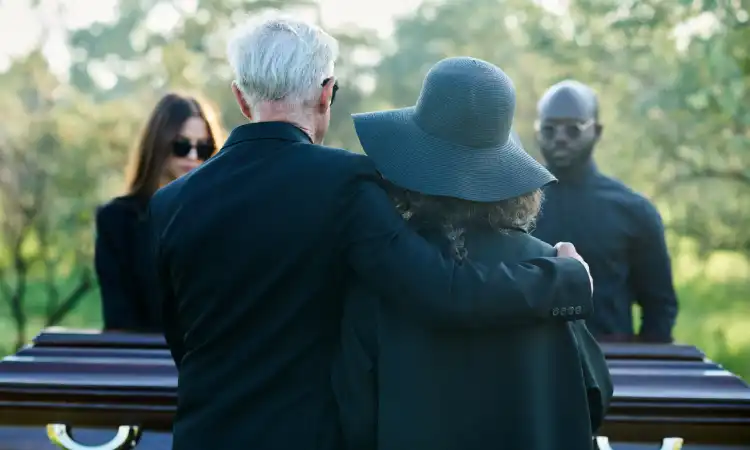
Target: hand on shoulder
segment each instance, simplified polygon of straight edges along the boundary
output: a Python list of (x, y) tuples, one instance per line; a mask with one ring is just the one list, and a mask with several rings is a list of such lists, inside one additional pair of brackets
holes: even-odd
[(560, 242), (555, 245), (557, 252), (557, 257), (565, 257), (572, 258), (580, 262), (585, 268), (589, 277), (591, 287), (591, 291), (593, 295), (593, 279), (591, 275), (589, 266), (582, 257), (577, 251), (572, 243), (564, 242)]

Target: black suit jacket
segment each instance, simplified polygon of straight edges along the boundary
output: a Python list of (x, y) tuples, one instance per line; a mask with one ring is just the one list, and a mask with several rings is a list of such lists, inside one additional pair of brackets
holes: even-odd
[(147, 201), (131, 196), (116, 197), (98, 209), (96, 215), (95, 266), (101, 292), (102, 310), (105, 329), (111, 330), (162, 333), (161, 306), (158, 291), (158, 284), (154, 270), (152, 253), (149, 246), (150, 236), (147, 219)]
[[(611, 380), (604, 355), (582, 321), (568, 322), (541, 321), (523, 326), (500, 326), (474, 331), (433, 329), (401, 315), (371, 291), (355, 281), (346, 300), (342, 328), (341, 350), (335, 362), (332, 378), (348, 450), (481, 450), (495, 448), (526, 450), (580, 450), (592, 447), (593, 433), (601, 424), (613, 392)], [(555, 254), (554, 248), (520, 231), (501, 234), (487, 230), (467, 232), (465, 238), (468, 255), (483, 264), (513, 263), (536, 257)], [(425, 233), (435, 244), (443, 240), (439, 233)]]
[[(286, 122), (241, 125), (232, 132), (223, 149), (206, 164), (155, 193), (151, 203), (156, 255), (164, 296), (165, 332), (179, 371), (178, 404), (174, 427), (174, 448), (182, 450), (211, 448), (268, 450), (309, 449), (336, 449), (341, 445), (337, 410), (330, 382), (331, 365), (339, 340), (339, 329), (346, 277), (353, 269), (365, 283), (409, 316), (431, 327), (483, 327), (542, 319), (567, 320), (586, 317), (591, 311), (589, 279), (581, 263), (567, 258), (540, 258), (525, 264), (482, 269), (469, 263), (457, 264), (407, 227), (380, 186), (378, 172), (366, 156), (312, 144), (306, 133)], [(563, 306), (575, 313), (563, 318), (552, 311)]]

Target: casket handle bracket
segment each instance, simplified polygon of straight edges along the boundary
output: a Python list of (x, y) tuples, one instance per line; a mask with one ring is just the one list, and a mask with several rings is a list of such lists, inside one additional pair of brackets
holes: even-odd
[(134, 449), (141, 439), (142, 431), (140, 427), (136, 426), (122, 426), (118, 427), (117, 433), (109, 442), (98, 445), (84, 445), (75, 441), (71, 433), (71, 426), (64, 424), (48, 424), (47, 429), (48, 437), (53, 444), (65, 450), (129, 450)]

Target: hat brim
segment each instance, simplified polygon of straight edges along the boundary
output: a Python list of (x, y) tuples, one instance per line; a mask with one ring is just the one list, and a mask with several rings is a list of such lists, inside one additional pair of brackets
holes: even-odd
[(548, 170), (525, 151), (514, 132), (504, 145), (481, 149), (462, 146), (431, 135), (423, 131), (413, 119), (415, 107), (394, 110), (364, 113), (352, 115), (356, 132), (364, 151), (374, 162), (385, 178), (398, 186), (428, 195), (452, 197), (476, 202), (496, 202), (520, 196), (557, 181)]

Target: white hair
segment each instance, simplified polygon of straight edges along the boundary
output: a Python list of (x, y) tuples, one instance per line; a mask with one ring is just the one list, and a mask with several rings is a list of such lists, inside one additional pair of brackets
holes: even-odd
[(320, 95), (323, 81), (332, 76), (335, 62), (338, 56), (338, 44), (336, 40), (317, 26), (306, 22), (284, 17), (277, 17), (265, 20), (258, 24), (249, 22), (239, 27), (235, 32), (228, 45), (228, 60), (234, 71), (236, 83), (251, 105), (263, 102), (282, 102), (291, 106), (297, 106), (313, 100)]

